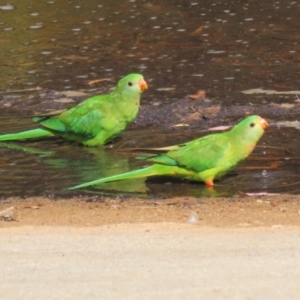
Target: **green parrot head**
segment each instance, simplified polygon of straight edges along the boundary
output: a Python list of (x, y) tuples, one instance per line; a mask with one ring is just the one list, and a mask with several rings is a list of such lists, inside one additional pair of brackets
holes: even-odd
[(264, 119), (259, 116), (255, 115), (253, 115), (246, 118), (235, 126), (229, 133), (233, 136), (231, 137), (236, 137), (241, 141), (246, 142), (249, 146), (253, 145), (253, 149), (254, 147), (263, 134), (265, 129), (268, 127), (268, 122)]
[(122, 92), (126, 91), (126, 93), (130, 93), (139, 94), (141, 93), (149, 87), (141, 74), (129, 74), (121, 79), (118, 83), (116, 89), (118, 91), (122, 91)]

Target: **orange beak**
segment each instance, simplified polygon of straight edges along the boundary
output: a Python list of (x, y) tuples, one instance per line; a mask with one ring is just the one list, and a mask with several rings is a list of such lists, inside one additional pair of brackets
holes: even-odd
[(148, 87), (148, 86), (145, 80), (143, 79), (142, 78), (139, 82), (139, 84), (141, 91), (143, 91), (147, 89)]
[(261, 127), (264, 129), (266, 129), (267, 128), (269, 124), (268, 123), (265, 119), (262, 118), (259, 123), (260, 123)]

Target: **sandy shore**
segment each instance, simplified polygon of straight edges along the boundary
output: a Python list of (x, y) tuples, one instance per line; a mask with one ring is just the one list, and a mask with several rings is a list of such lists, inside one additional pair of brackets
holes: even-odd
[(298, 299), (300, 270), (299, 197), (288, 195), (265, 197), (244, 197), (213, 199), (176, 198), (171, 200), (157, 201), (138, 199), (125, 200), (105, 199), (101, 202), (94, 202), (95, 198), (84, 198), (68, 200), (54, 201), (45, 198), (11, 199), (2, 200), (0, 206), (1, 210), (13, 206), (15, 210), (16, 221), (0, 221), (0, 237), (1, 249), (0, 262), (2, 273), (1, 285), (1, 299), (167, 299)]

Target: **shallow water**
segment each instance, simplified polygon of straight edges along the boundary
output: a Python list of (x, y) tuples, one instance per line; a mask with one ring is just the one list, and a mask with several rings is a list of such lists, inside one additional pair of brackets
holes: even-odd
[(35, 1), (25, 0), (11, 3), (13, 9), (7, 10), (0, 9), (1, 68), (2, 78), (0, 85), (2, 91), (16, 90), (38, 86), (61, 91), (70, 90), (87, 89), (89, 81), (97, 79), (116, 79), (129, 73), (138, 71), (144, 74), (151, 87), (144, 101), (165, 101), (180, 98), (201, 88), (207, 90), (211, 97), (218, 96), (224, 100), (246, 89), (258, 87), (285, 90), (296, 90), (299, 85), (299, 18), (298, 13), (300, 4), (296, 1), (259, 2), (255, 1), (171, 1), (167, 4), (157, 4), (151, 1), (126, 1), (122, 3), (102, 1)]
[[(120, 77), (132, 72), (141, 72), (149, 83), (149, 88), (142, 97), (143, 105), (162, 107), (203, 89), (213, 105), (220, 104), (220, 110), (238, 106), (246, 106), (250, 110), (257, 107), (264, 108), (272, 103), (295, 106), (295, 110), (287, 115), (283, 109), (282, 114), (270, 115), (266, 109), (263, 116), (271, 119), (271, 123), (300, 120), (296, 95), (300, 86), (299, 3), (295, 1), (278, 1), (274, 2), (240, 1), (170, 1), (166, 4), (158, 4), (152, 1), (123, 1), (122, 5), (104, 1), (34, 1), (24, 0), (0, 6), (0, 23), (1, 59), (0, 106), (3, 112), (0, 121), (0, 133), (33, 127), (32, 122), (23, 116), (67, 107), (92, 94), (109, 91)], [(271, 127), (260, 142), (258, 147), (253, 155), (257, 160), (250, 159), (216, 184), (215, 191), (210, 191), (201, 184), (167, 179), (154, 179), (110, 184), (110, 190), (105, 190), (101, 187), (70, 193), (65, 189), (75, 184), (144, 166), (142, 162), (134, 159), (135, 154), (119, 152), (116, 148), (147, 145), (145, 137), (158, 146), (172, 144), (188, 140), (204, 134), (201, 122), (198, 127), (170, 131), (154, 126), (132, 128), (124, 133), (115, 143), (114, 149), (90, 149), (56, 139), (6, 145), (0, 144), (0, 196), (12, 196), (53, 195), (57, 197), (83, 193), (104, 193), (118, 195), (136, 195), (165, 197), (180, 195), (198, 196), (207, 195), (215, 196), (234, 195), (240, 192), (284, 192), (299, 193), (300, 189), (298, 150), (299, 129), (292, 127)], [(224, 125), (235, 123), (243, 117), (243, 112), (232, 117), (219, 115), (213, 119), (214, 124)], [(91, 80), (103, 80), (91, 85)], [(256, 169), (241, 168), (254, 166), (260, 167)], [(269, 169), (273, 162), (277, 167)]]
[[(1, 143), (0, 152), (2, 158), (0, 162), (1, 182), (1, 196), (9, 196), (13, 195), (24, 196), (44, 195), (52, 197), (66, 197), (76, 194), (86, 193), (125, 196), (148, 196), (159, 197), (182, 196), (231, 196), (241, 193), (266, 192), (272, 193), (287, 192), (296, 194), (300, 192), (300, 166), (297, 151), (298, 141), (296, 137), (297, 129), (281, 129), (271, 128), (264, 136), (255, 150), (252, 156), (236, 169), (217, 182), (214, 190), (206, 188), (203, 184), (183, 181), (170, 178), (158, 178), (121, 181), (97, 186), (89, 189), (69, 192), (67, 188), (76, 184), (142, 167), (148, 164), (134, 158), (141, 153), (124, 152), (123, 144), (125, 139), (128, 144), (137, 144), (143, 146), (142, 134), (147, 135), (154, 145), (171, 144), (175, 139), (180, 142), (193, 138), (194, 133), (181, 131), (182, 133), (159, 130), (150, 132), (145, 130), (136, 131), (130, 130), (123, 134), (114, 144), (115, 148), (86, 148), (55, 138), (35, 142)], [(285, 138), (291, 140), (287, 148)]]

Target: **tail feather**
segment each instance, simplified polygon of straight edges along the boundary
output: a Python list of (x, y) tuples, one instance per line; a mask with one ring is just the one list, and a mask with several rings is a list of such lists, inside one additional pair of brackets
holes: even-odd
[(180, 148), (180, 145), (174, 145), (170, 146), (155, 148), (139, 148), (142, 150), (147, 150), (152, 151), (150, 150), (157, 152), (166, 152)]
[(69, 190), (77, 189), (90, 186), (95, 185), (102, 183), (107, 183), (107, 182), (123, 180), (128, 179), (141, 178), (160, 175), (172, 175), (179, 174), (176, 172), (178, 168), (173, 166), (167, 166), (156, 164), (153, 165), (145, 168), (144, 168), (112, 176), (104, 178), (99, 179), (85, 183), (74, 186), (69, 188)]
[(16, 140), (23, 139), (37, 138), (42, 137), (53, 136), (54, 134), (50, 131), (46, 129), (40, 128), (36, 128), (38, 129), (34, 129), (26, 131), (16, 133), (12, 133), (0, 135), (0, 141)]
[(174, 145), (170, 146), (155, 148), (128, 148), (124, 150), (126, 151), (130, 150), (131, 151), (142, 151), (144, 152), (158, 154), (156, 153), (166, 152), (180, 148), (181, 145)]

